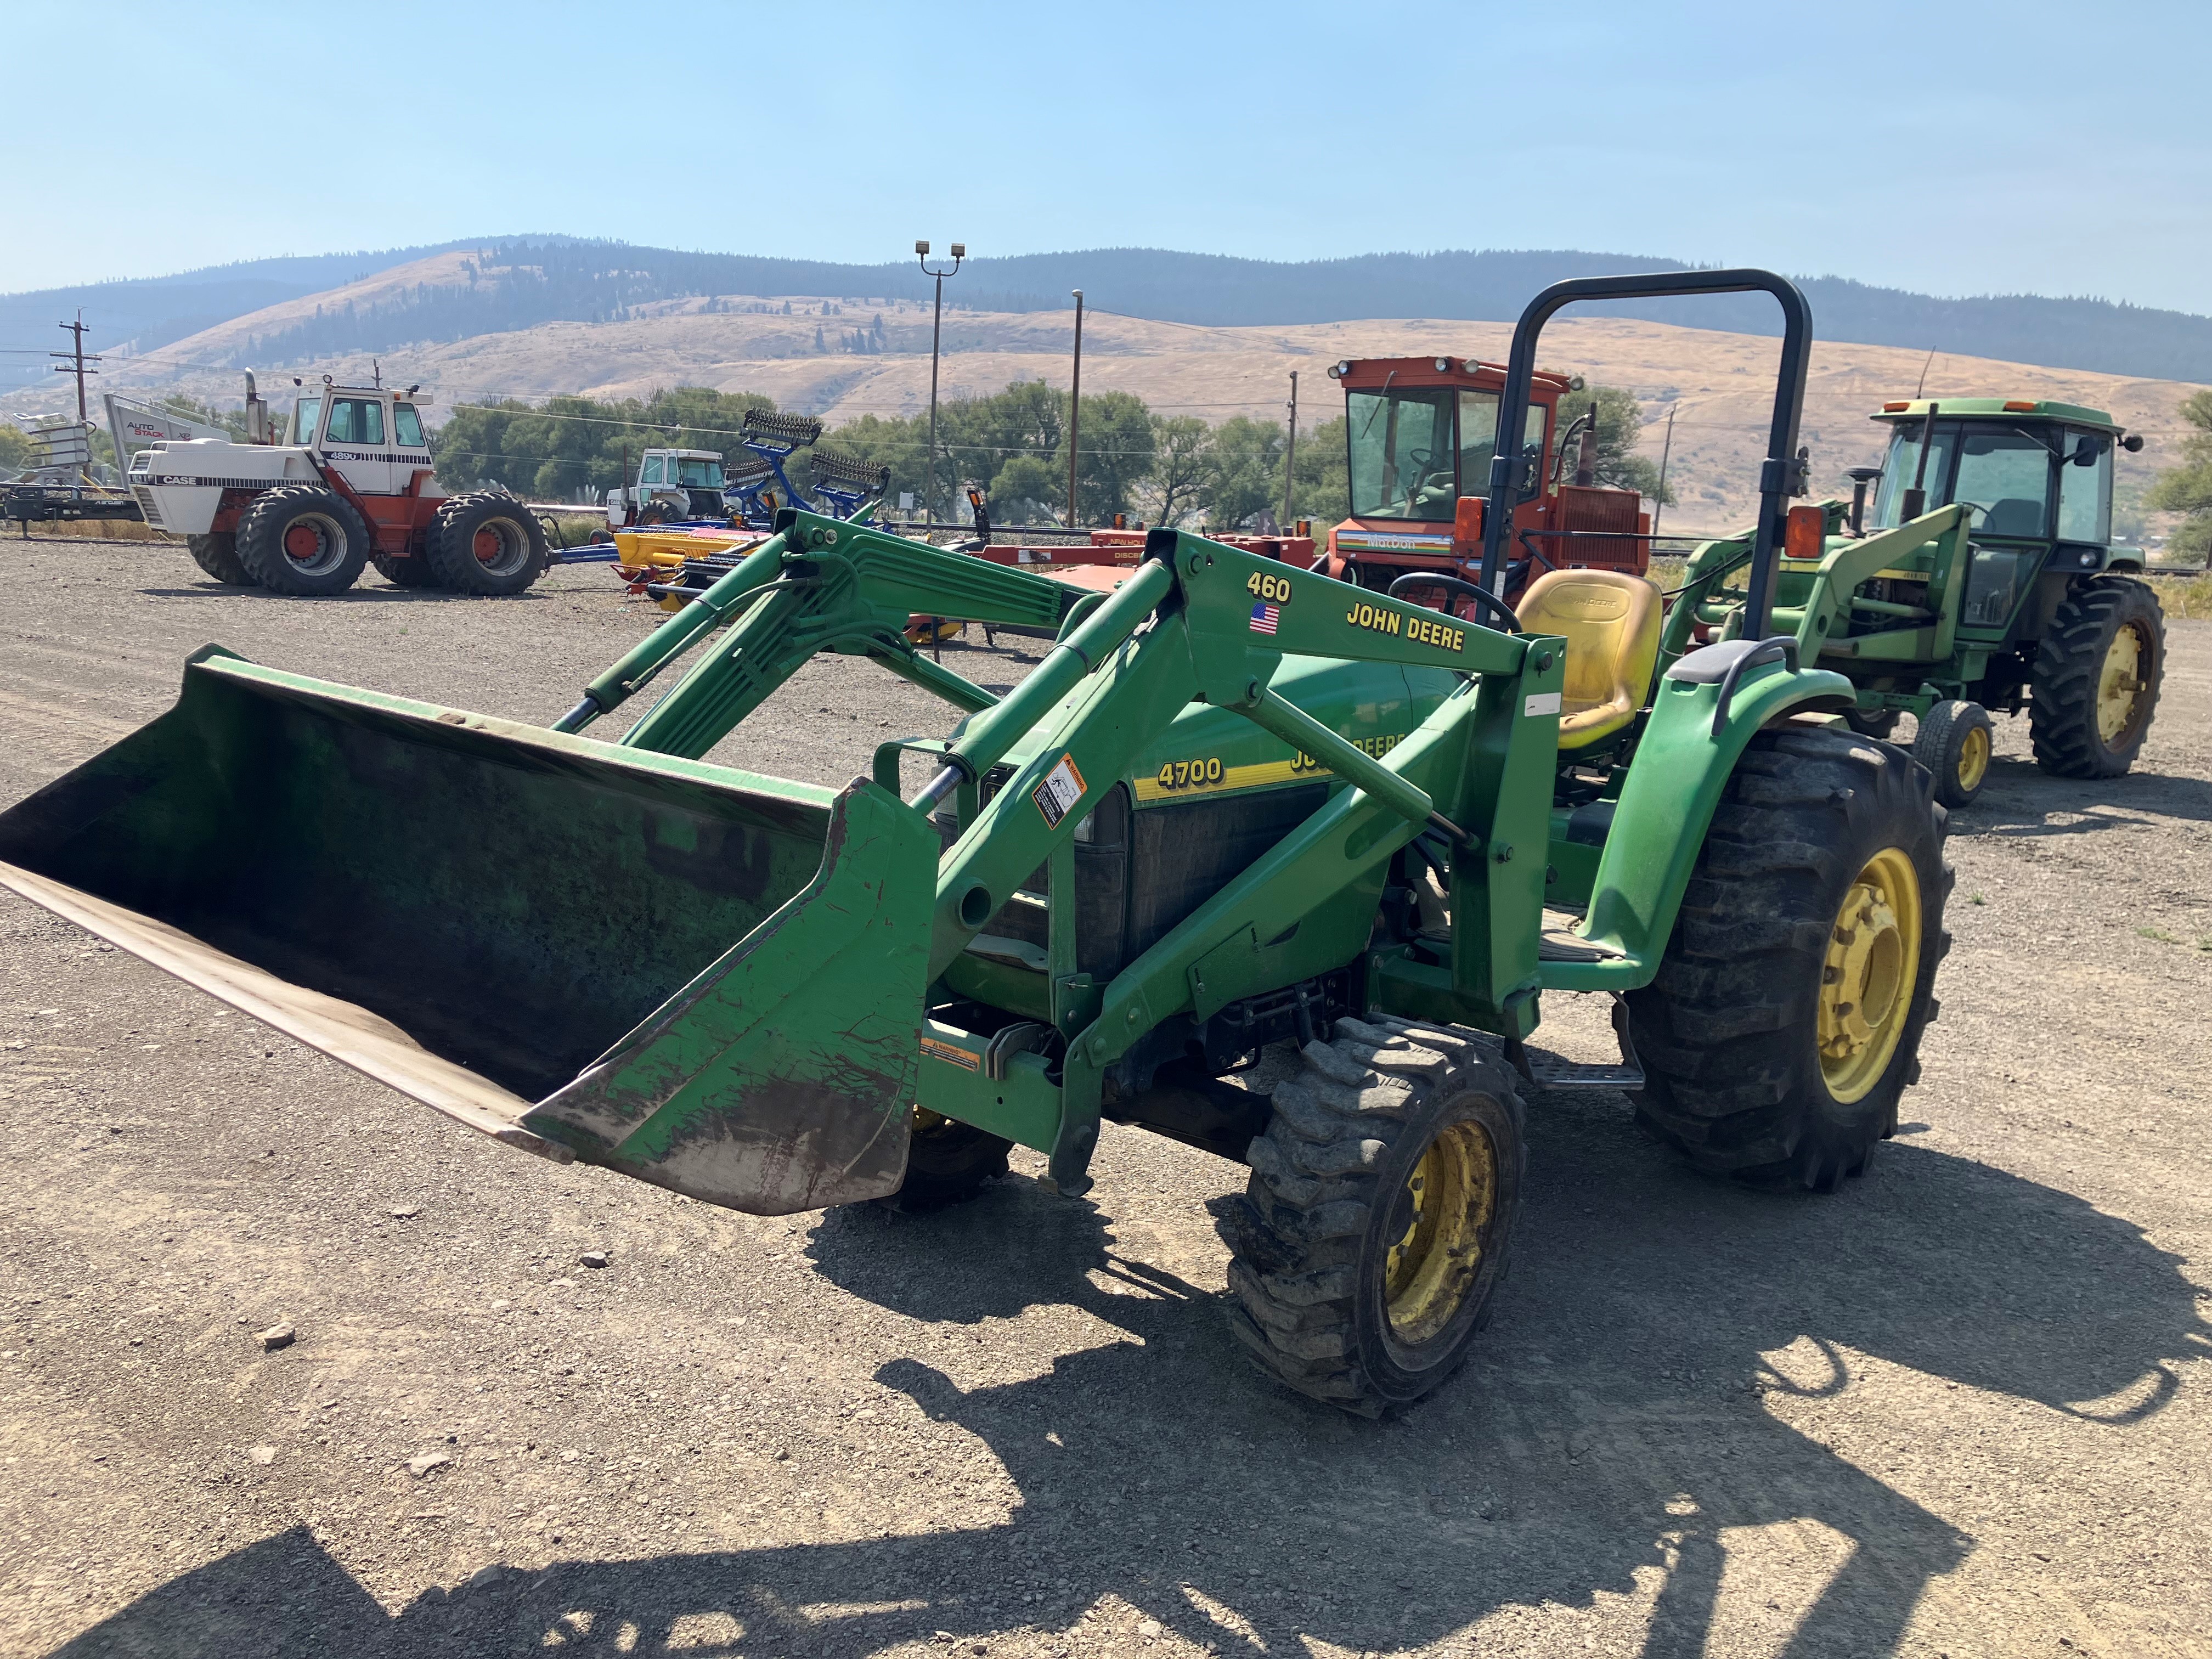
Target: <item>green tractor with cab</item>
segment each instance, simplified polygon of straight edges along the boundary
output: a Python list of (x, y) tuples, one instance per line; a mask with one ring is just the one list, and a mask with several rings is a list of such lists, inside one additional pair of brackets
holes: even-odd
[[(1915, 757), (1929, 768), (1947, 808), (1970, 805), (1988, 781), (1993, 712), (2028, 713), (2035, 761), (2051, 775), (2093, 780), (2124, 775), (2137, 756), (2155, 712), (2165, 659), (2164, 617), (2138, 553), (2110, 544), (2115, 451), (2139, 452), (2142, 441), (2097, 410), (2040, 399), (1893, 400), (1874, 417), (1892, 427), (1883, 465), (1854, 470), (1855, 500), (1791, 508), (1772, 612), (1772, 624), (1793, 635), (1805, 660), (1843, 674), (1855, 687), (1854, 729), (1886, 738), (1905, 712), (1916, 716)], [(1735, 582), (1751, 559), (1749, 536), (1705, 543), (1696, 550), (1664, 633), (1662, 663), (1708, 641), (1742, 637), (1747, 590)]]
[[(1829, 1191), (1866, 1169), (1917, 1068), (1946, 937), (1942, 811), (1908, 755), (1844, 728), (1855, 684), (1769, 630), (1811, 334), (1803, 296), (1769, 272), (1705, 271), (1565, 282), (1537, 297), (1516, 327), (1491, 470), (1482, 583), (1448, 582), (1458, 615), (1167, 528), (1111, 594), (1081, 589), (869, 528), (787, 509), (772, 535), (539, 728), (307, 678), (206, 648), (172, 712), (0, 816), (0, 883), (470, 1127), (550, 1160), (579, 1160), (754, 1214), (876, 1200), (918, 1210), (976, 1195), (1028, 1146), (1060, 1195), (1084, 1194), (1105, 1121), (1150, 1129), (1240, 1165), (1246, 1189), (1225, 1220), (1234, 1329), (1267, 1374), (1309, 1397), (1370, 1416), (1424, 1396), (1453, 1371), (1495, 1307), (1524, 1189), (1526, 1101), (1547, 1087), (1631, 1089), (1643, 1123), (1703, 1170)], [(1662, 664), (1657, 590), (1620, 571), (1551, 572), (1509, 609), (1497, 595), (1517, 501), (1542, 485), (1518, 443), (1541, 327), (1570, 301), (1753, 290), (1773, 294), (1787, 324), (1741, 632)], [(867, 659), (944, 698), (959, 715), (945, 735), (884, 742), (868, 775), (834, 789), (760, 776), (705, 757), (819, 653)], [(1051, 630), (1054, 647), (1002, 696), (929, 659), (904, 633), (917, 612)], [(1537, 1048), (1545, 997), (1610, 996), (1621, 1063), (1571, 1066)], [(594, 730), (690, 651), (691, 665), (618, 737)], [(1245, 1085), (1268, 1049), (1291, 1062), (1271, 1090)]]

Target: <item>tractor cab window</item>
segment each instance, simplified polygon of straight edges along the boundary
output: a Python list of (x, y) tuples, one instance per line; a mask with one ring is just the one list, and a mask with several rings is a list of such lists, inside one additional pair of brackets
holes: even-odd
[(325, 441), (333, 444), (380, 445), (385, 441), (385, 426), (380, 400), (358, 398), (339, 398), (333, 401)]
[(2063, 439), (2063, 453), (2071, 456), (2085, 441), (2098, 448), (2097, 459), (2089, 465), (2062, 465), (2060, 470), (2057, 539), (2103, 545), (2110, 541), (2114, 455), (2110, 440), (2100, 434), (2068, 431)]
[(291, 441), (295, 447), (310, 445), (314, 441), (322, 409), (322, 400), (319, 398), (303, 398), (297, 400), (294, 415), (294, 428)]
[(416, 447), (423, 447), (426, 442), (417, 409), (413, 405), (404, 403), (396, 403), (393, 409), (393, 423), (396, 439), (400, 445)]
[[(1948, 472), (1955, 453), (1958, 432), (1954, 424), (1938, 424), (1931, 445), (1927, 445), (1926, 421), (1900, 422), (1893, 428), (1877, 490), (1872, 524), (1876, 528), (1894, 528), (1904, 523), (1904, 497), (1917, 480), (1926, 493), (1926, 505), (1930, 509), (1948, 500), (1946, 492)], [(1921, 458), (1923, 446), (1929, 450), (1923, 472)]]
[(723, 487), (724, 480), (720, 464), (716, 461), (701, 459), (680, 459), (678, 463), (678, 476), (676, 482), (680, 487), (720, 489)]
[(2039, 538), (2050, 534), (2049, 498), (2053, 459), (2050, 440), (2026, 430), (1966, 427), (1961, 437), (1954, 480), (1948, 497), (1930, 496), (1930, 503), (1960, 501), (1978, 510), (1971, 513), (1972, 532), (1978, 537)]
[(2040, 539), (2050, 536), (2053, 468), (2058, 462), (2060, 439), (2017, 426), (1937, 421), (1923, 475), (1920, 458), (1926, 422), (1902, 422), (1893, 434), (1876, 500), (1875, 527), (1891, 528), (1901, 524), (1905, 493), (1919, 479), (1925, 491), (1928, 511), (1955, 501), (1969, 505), (1971, 532), (1976, 538)]
[[(1474, 495), (1486, 492), (1496, 439), (1498, 397), (1492, 392), (1462, 390), (1458, 395), (1459, 436), (1459, 469), (1462, 491)], [(1532, 406), (1531, 413), (1541, 414)]]
[(1454, 393), (1447, 388), (1392, 393), (1347, 392), (1351, 509), (1353, 515), (1446, 521), (1452, 518), (1457, 496), (1454, 424)]
[(640, 481), (646, 485), (663, 484), (667, 482), (665, 475), (665, 457), (654, 453), (645, 459)]

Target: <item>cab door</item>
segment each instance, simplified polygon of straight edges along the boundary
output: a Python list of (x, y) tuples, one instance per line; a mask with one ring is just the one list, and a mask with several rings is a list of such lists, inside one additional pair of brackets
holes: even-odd
[(321, 444), (325, 461), (361, 495), (387, 495), (395, 493), (392, 437), (384, 400), (372, 396), (334, 393)]

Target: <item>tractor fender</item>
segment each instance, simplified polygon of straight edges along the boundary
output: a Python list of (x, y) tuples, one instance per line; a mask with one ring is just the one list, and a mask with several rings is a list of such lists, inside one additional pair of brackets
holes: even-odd
[(1753, 735), (1765, 726), (1796, 713), (1842, 710), (1854, 704), (1850, 680), (1832, 671), (1793, 667), (1770, 642), (1729, 641), (1689, 653), (1662, 676), (1620, 795), (1595, 878), (1584, 937), (1617, 957), (1588, 963), (1545, 963), (1545, 984), (1564, 989), (1628, 989), (1649, 983), (1656, 974), (1694, 866), (1726, 783)]

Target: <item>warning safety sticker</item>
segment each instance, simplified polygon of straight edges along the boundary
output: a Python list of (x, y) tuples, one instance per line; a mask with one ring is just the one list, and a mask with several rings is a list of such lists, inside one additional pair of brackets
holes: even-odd
[(978, 1071), (980, 1063), (979, 1058), (970, 1051), (927, 1036), (920, 1039), (921, 1050), (926, 1054), (970, 1072)]
[(1055, 828), (1082, 798), (1086, 786), (1071, 756), (1064, 756), (1032, 792), (1031, 798), (1049, 826)]

